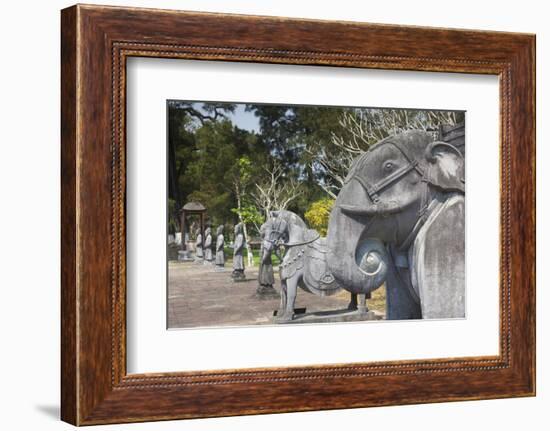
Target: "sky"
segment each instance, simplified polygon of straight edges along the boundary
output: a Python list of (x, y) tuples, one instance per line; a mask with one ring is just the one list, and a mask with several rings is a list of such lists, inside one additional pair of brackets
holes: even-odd
[(259, 119), (251, 112), (245, 112), (245, 104), (237, 104), (235, 112), (228, 115), (228, 117), (232, 122), (233, 124), (242, 129), (252, 132), (259, 133), (260, 129), (259, 123)]
[[(259, 133), (260, 131), (259, 119), (251, 112), (245, 112), (246, 103), (235, 103), (236, 107), (235, 111), (233, 113), (225, 114), (230, 121), (236, 126), (241, 129), (251, 132)], [(204, 113), (206, 112), (202, 108), (204, 102), (191, 102), (194, 108)]]

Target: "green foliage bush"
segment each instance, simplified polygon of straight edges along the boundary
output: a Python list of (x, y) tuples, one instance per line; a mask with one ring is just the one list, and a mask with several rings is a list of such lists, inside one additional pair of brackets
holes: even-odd
[(305, 213), (305, 218), (310, 227), (318, 231), (322, 236), (326, 236), (327, 232), (330, 213), (334, 204), (334, 199), (328, 198), (323, 198), (319, 200), (314, 202), (313, 202)]

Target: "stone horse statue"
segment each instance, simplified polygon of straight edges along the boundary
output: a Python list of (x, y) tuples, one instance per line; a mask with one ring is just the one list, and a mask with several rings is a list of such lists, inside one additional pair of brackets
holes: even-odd
[[(294, 306), (298, 287), (310, 293), (322, 296), (331, 296), (347, 286), (334, 278), (327, 261), (329, 254), (329, 249), (326, 238), (322, 238), (317, 231), (308, 228), (303, 220), (293, 212), (282, 210), (271, 212), (271, 216), (265, 225), (262, 260), (266, 262), (271, 259), (271, 253), (278, 247), (284, 247), (285, 251), (280, 267), (281, 287), (281, 301), (276, 320), (281, 323), (291, 321), (294, 317)], [(349, 308), (353, 309), (357, 308), (359, 312), (367, 312), (366, 301), (367, 293), (379, 287), (384, 281), (386, 270), (385, 249), (380, 242), (372, 240), (363, 245), (369, 249), (360, 265), (369, 276), (363, 291), (353, 292)], [(361, 297), (358, 304), (357, 293)]]

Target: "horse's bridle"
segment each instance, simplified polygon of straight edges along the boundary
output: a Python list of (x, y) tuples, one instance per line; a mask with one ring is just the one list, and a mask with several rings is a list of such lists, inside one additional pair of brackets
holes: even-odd
[[(280, 244), (281, 239), (285, 233), (285, 230), (287, 226), (287, 222), (285, 220), (278, 217), (274, 217), (271, 222), (271, 226), (268, 237), (263, 240), (268, 242), (275, 246), (281, 245)], [(276, 225), (274, 224), (276, 221)]]
[(321, 237), (318, 233), (313, 239), (311, 239), (301, 242), (291, 243), (282, 241), (282, 237), (283, 237), (288, 226), (288, 222), (280, 217), (273, 218), (273, 223), (276, 222), (278, 223), (272, 227), (269, 233), (269, 237), (263, 240), (271, 243), (274, 247), (283, 246), (287, 248), (296, 246), (305, 245), (312, 243)]

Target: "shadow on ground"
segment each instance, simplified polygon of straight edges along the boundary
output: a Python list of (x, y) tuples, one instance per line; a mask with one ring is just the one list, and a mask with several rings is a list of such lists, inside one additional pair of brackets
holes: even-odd
[(35, 409), (44, 415), (52, 419), (59, 420), (60, 418), (60, 407), (57, 405), (37, 405), (36, 404)]

